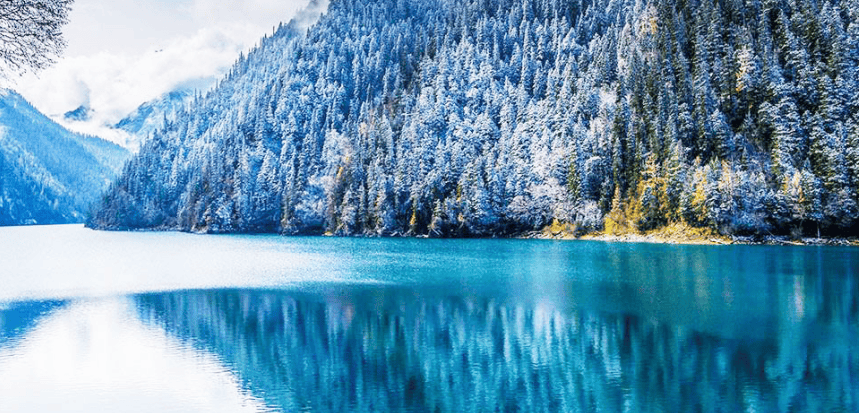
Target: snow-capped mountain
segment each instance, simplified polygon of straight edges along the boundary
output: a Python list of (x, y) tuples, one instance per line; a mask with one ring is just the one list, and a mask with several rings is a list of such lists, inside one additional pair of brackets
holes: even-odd
[(334, 0), (319, 20), (305, 31), (294, 24), (283, 26), (237, 62), (219, 85), (148, 141), (104, 201), (90, 225), (103, 228), (155, 227), (207, 232), (266, 231), (353, 234), (505, 235), (566, 223), (580, 231), (639, 232), (679, 223), (727, 234), (856, 234), (859, 229), (859, 98), (859, 13), (856, 1), (798, 1), (538, 0)]
[(43, 224), (83, 222), (91, 206), (107, 188), (119, 172), (129, 155), (125, 149), (96, 137), (82, 135), (69, 131), (38, 111), (16, 92), (5, 90), (0, 92), (0, 225)]
[(93, 110), (86, 105), (82, 105), (77, 108), (71, 111), (66, 112), (63, 116), (63, 120), (69, 122), (84, 122), (89, 121), (92, 117)]
[(119, 145), (134, 153), (138, 151), (140, 147), (155, 131), (164, 127), (166, 122), (174, 122), (181, 112), (185, 111), (197, 92), (190, 89), (176, 89), (144, 103), (116, 123), (108, 123), (101, 119), (94, 110), (85, 104), (60, 116), (53, 117), (58, 123), (72, 131), (86, 135), (94, 135)]
[(122, 130), (135, 137), (137, 146), (144, 142), (156, 131), (164, 127), (166, 122), (174, 122), (180, 113), (186, 110), (195, 95), (194, 90), (180, 89), (165, 94), (153, 100), (144, 103), (111, 127)]

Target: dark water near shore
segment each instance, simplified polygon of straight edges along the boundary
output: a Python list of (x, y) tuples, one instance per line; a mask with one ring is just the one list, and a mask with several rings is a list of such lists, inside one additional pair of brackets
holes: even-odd
[(0, 229), (0, 412), (51, 411), (201, 411), (465, 411), (859, 411), (859, 251), (853, 247), (684, 246), (531, 240), (460, 240), (297, 238), (270, 236), (199, 236), (170, 233), (103, 233), (72, 226)]

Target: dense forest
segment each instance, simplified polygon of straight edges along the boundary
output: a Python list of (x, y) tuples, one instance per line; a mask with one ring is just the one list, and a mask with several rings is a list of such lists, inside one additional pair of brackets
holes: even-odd
[(295, 22), (281, 26), (238, 62), (210, 93), (195, 98), (188, 110), (153, 135), (113, 185), (89, 223), (95, 228), (155, 228), (213, 232), (257, 232), (456, 236), (488, 236), (516, 234), (566, 222), (578, 232), (640, 232), (679, 222), (728, 234), (850, 235), (859, 230), (859, 0), (800, 0), (333, 0), (324, 14), (307, 29)]
[(84, 222), (91, 206), (98, 201), (100, 196), (117, 176), (129, 154), (126, 150), (114, 144), (95, 137), (70, 132), (41, 113), (16, 92), (9, 90), (0, 90), (0, 226), (30, 224), (56, 224)]

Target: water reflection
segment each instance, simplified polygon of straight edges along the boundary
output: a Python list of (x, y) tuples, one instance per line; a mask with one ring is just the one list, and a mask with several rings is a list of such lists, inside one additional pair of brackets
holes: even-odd
[(34, 327), (38, 320), (48, 315), (54, 311), (66, 305), (66, 301), (54, 301), (28, 302), (21, 302), (9, 304), (0, 304), (0, 348), (11, 346)]
[[(841, 280), (804, 278), (787, 280), (770, 293), (760, 292), (775, 306), (750, 312), (750, 320), (737, 319), (740, 326), (763, 320), (766, 334), (736, 335), (712, 333), (707, 317), (681, 317), (693, 307), (675, 307), (673, 317), (666, 311), (644, 314), (635, 311), (609, 312), (577, 306), (560, 307), (550, 302), (509, 301), (486, 295), (443, 294), (420, 289), (333, 287), (317, 294), (281, 291), (224, 290), (141, 295), (136, 298), (138, 311), (145, 322), (159, 326), (201, 350), (218, 354), (253, 394), (286, 411), (305, 409), (316, 411), (819, 411), (858, 411), (859, 341), (855, 281), (850, 274)], [(692, 287), (709, 293), (689, 296), (693, 300), (703, 299), (720, 308), (730, 303), (731, 291), (739, 286), (689, 281)], [(784, 308), (798, 309), (797, 299), (803, 310), (783, 313)], [(683, 325), (675, 320), (693, 321)]]
[[(77, 301), (70, 303), (39, 318), (14, 340), (0, 337), (0, 413), (33, 412), (259, 412), (268, 410), (264, 404), (243, 390), (232, 373), (220, 363), (217, 357), (190, 347), (159, 329), (141, 324), (128, 298)], [(46, 307), (51, 303), (29, 303), (30, 307)], [(9, 311), (2, 311), (5, 320)]]

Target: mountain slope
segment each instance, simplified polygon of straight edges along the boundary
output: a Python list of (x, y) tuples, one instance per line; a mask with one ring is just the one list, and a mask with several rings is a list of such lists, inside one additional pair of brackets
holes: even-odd
[(82, 222), (90, 207), (117, 174), (128, 156), (128, 152), (115, 145), (97, 138), (76, 134), (68, 131), (39, 112), (14, 91), (1, 91), (0, 96), (0, 225), (43, 224)]
[(852, 234), (857, 230), (859, 175), (859, 40), (859, 1), (783, 2), (750, 0), (650, 1), (622, 0), (567, 1), (335, 0), (316, 24), (304, 32), (285, 25), (239, 62), (213, 92), (195, 102), (191, 111), (155, 134), (126, 168), (90, 224), (100, 228), (151, 227), (214, 232), (279, 231), (289, 233), (476, 235), (504, 235), (539, 229), (553, 222), (569, 222), (580, 231), (643, 231), (678, 222), (728, 233)]

